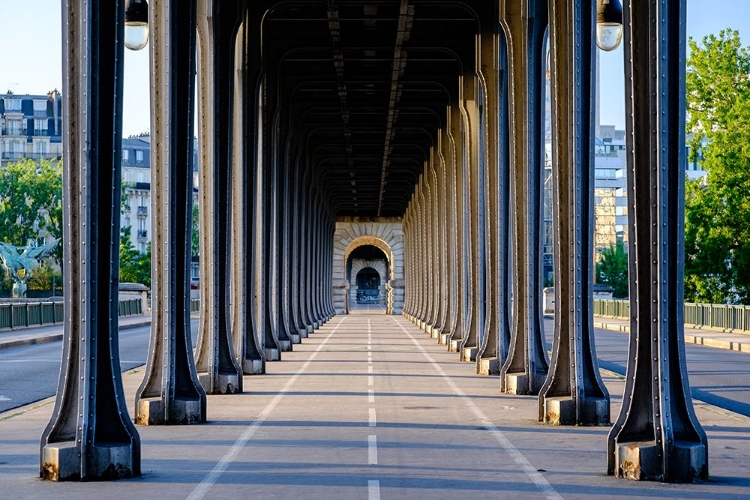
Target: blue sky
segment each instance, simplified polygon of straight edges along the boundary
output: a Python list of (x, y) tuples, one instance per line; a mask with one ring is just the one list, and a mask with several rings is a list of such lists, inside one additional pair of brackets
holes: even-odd
[[(61, 62), (62, 58), (61, 37), (61, 2), (57, 0), (0, 0), (0, 18), (4, 21), (0, 34), (0, 93), (9, 89), (20, 94), (43, 94), (55, 88), (62, 89)], [(750, 45), (750, 0), (688, 0), (687, 25), (688, 35), (698, 39), (728, 27), (738, 30), (745, 45)], [(123, 128), (125, 136), (149, 130), (149, 77), (148, 47), (140, 52), (126, 51), (125, 63), (126, 67)], [(600, 53), (600, 63), (602, 96), (601, 123), (624, 128), (624, 99), (623, 54), (621, 48), (611, 53)]]

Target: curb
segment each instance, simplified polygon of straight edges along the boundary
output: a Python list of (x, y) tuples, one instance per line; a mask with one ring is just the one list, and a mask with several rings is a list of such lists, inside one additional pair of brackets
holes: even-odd
[[(54, 333), (52, 334), (42, 335), (35, 337), (5, 341), (6, 342), (0, 341), (0, 350), (3, 350), (17, 347), (33, 345), (38, 345), (60, 341), (63, 339), (63, 333)], [(151, 319), (149, 319), (120, 326), (119, 330), (126, 330), (138, 328), (151, 325)]]
[[(746, 341), (742, 342), (724, 340), (704, 337), (699, 335), (685, 334), (684, 337), (686, 343), (727, 350), (746, 353), (750, 353), (750, 343)], [(603, 329), (613, 331), (618, 331), (622, 333), (629, 333), (630, 329), (628, 325), (614, 324), (603, 322), (594, 322), (594, 328)]]

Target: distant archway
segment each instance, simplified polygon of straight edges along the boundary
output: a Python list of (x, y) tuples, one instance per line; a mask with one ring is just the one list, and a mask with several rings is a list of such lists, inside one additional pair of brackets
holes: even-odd
[(400, 219), (380, 222), (353, 222), (343, 221), (337, 222), (334, 237), (333, 268), (334, 294), (334, 305), (337, 314), (348, 314), (348, 305), (351, 299), (352, 289), (356, 284), (350, 275), (352, 269), (348, 267), (350, 256), (355, 250), (364, 246), (373, 246), (380, 250), (385, 256), (384, 270), (379, 270), (376, 263), (371, 265), (380, 273), (387, 314), (400, 314), (403, 306), (403, 234), (401, 221)]

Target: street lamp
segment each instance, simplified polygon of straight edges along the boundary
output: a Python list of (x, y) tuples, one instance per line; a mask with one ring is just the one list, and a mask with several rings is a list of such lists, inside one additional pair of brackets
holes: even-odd
[(598, 0), (597, 9), (597, 35), (596, 33), (597, 46), (604, 51), (611, 51), (617, 48), (620, 44), (622, 37), (623, 30), (622, 17), (622, 6), (619, 0)]
[(148, 5), (146, 0), (126, 0), (125, 7), (125, 45), (128, 49), (136, 51), (143, 49), (148, 42), (149, 29), (148, 24)]

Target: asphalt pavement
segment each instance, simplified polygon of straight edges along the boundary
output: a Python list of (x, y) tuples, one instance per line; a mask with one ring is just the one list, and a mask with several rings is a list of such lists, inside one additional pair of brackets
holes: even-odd
[[(708, 433), (711, 481), (699, 484), (666, 484), (628, 481), (605, 475), (607, 427), (555, 427), (537, 423), (538, 398), (499, 394), (498, 378), (475, 375), (475, 363), (465, 363), (401, 317), (374, 315), (337, 316), (289, 352), (283, 353), (283, 362), (267, 363), (267, 374), (245, 377), (246, 393), (208, 397), (208, 422), (202, 425), (140, 427), (143, 478), (113, 482), (57, 484), (38, 480), (39, 436), (52, 411), (51, 399), (0, 415), (0, 482), (3, 498), (74, 498), (78, 500), (106, 498), (237, 498), (242, 497), (306, 499), (363, 498), (447, 499), (548, 498), (592, 499), (675, 498), (738, 500), (750, 498), (750, 418), (698, 404), (696, 415)], [(131, 413), (135, 391), (144, 376), (141, 367), (123, 373), (124, 389)], [(622, 377), (604, 374), (604, 381), (612, 395), (611, 415), (618, 415), (623, 385)]]

